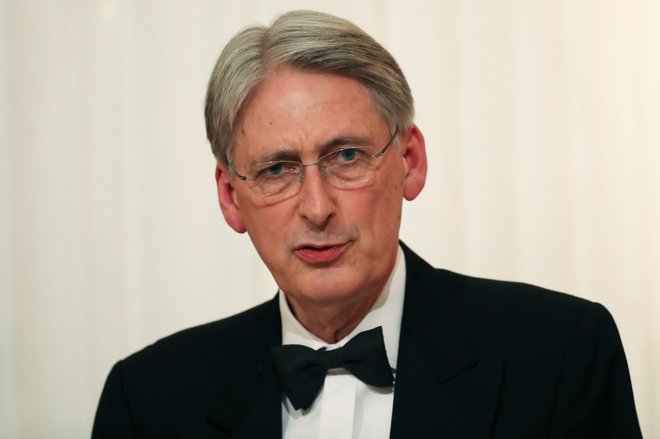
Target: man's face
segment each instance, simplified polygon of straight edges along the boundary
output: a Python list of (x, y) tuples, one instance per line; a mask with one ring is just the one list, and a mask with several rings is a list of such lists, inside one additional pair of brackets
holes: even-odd
[[(426, 166), (423, 138), (415, 126), (399, 131), (398, 142), (376, 161), (376, 173), (366, 186), (349, 189), (339, 189), (329, 184), (316, 165), (305, 168), (304, 179), (297, 194), (276, 203), (268, 202), (246, 182), (230, 176), (225, 167), (219, 166), (216, 173), (221, 208), (229, 225), (239, 232), (247, 231), (255, 247), (282, 290), (297, 303), (312, 302), (319, 306), (342, 300), (358, 300), (382, 289), (390, 274), (396, 255), (403, 197), (413, 199), (421, 190), (425, 180)], [(375, 152), (380, 151), (390, 139), (392, 133), (376, 107), (368, 90), (356, 80), (337, 75), (301, 72), (287, 67), (272, 72), (244, 109), (234, 148), (233, 167), (240, 174), (245, 174), (254, 165), (271, 159), (273, 154), (285, 152), (288, 160), (294, 159), (306, 163), (316, 162), (320, 156), (333, 150), (341, 139), (355, 138)]]

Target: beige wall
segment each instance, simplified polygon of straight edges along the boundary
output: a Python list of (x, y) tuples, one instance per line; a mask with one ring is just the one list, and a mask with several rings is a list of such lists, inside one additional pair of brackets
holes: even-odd
[(245, 236), (236, 235), (224, 224), (215, 200), (212, 157), (204, 136), (202, 110), (205, 82), (222, 45), (244, 24), (268, 21), (279, 12), (301, 7), (325, 10), (354, 20), (388, 47), (407, 73), (417, 102), (417, 121), (427, 138), (430, 174), (424, 194), (405, 208), (402, 238), (433, 264), (470, 274), (527, 281), (604, 303), (615, 316), (627, 351), (642, 425), (646, 437), (660, 437), (660, 362), (660, 80), (660, 7), (656, 0), (609, 2), (581, 0), (493, 1), (268, 1), (0, 0), (0, 437), (67, 438), (88, 436), (102, 382), (114, 361), (170, 332), (234, 313), (274, 295), (276, 287)]

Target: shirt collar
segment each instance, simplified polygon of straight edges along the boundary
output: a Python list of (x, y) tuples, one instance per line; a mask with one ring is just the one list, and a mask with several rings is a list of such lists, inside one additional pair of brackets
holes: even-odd
[(282, 290), (279, 291), (279, 306), (282, 325), (282, 344), (299, 344), (315, 349), (326, 347), (330, 349), (342, 346), (359, 333), (380, 326), (382, 327), (387, 356), (391, 367), (396, 369), (400, 330), (403, 307), (406, 273), (405, 259), (400, 245), (397, 250), (397, 255), (394, 267), (386, 284), (378, 298), (368, 313), (351, 333), (335, 344), (328, 344), (305, 329), (296, 319), (290, 309)]

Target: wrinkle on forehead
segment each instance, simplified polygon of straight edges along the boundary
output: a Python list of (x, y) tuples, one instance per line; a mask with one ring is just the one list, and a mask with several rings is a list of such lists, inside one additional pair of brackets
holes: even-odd
[(241, 155), (244, 161), (261, 162), (271, 160), (274, 155), (291, 157), (295, 155), (306, 160), (317, 158), (334, 145), (340, 145), (349, 138), (357, 139), (362, 147), (378, 140), (378, 133), (387, 126), (369, 90), (357, 80), (339, 75), (308, 72), (287, 68), (271, 72), (265, 82), (257, 89), (244, 109), (240, 123), (240, 129), (234, 145), (234, 157)]

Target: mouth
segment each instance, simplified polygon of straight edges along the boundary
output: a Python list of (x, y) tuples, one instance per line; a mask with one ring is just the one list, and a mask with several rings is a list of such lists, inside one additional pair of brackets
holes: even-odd
[(348, 246), (348, 242), (344, 243), (338, 244), (304, 244), (295, 248), (294, 250), (294, 254), (305, 263), (312, 264), (328, 264), (333, 262), (338, 259), (344, 252)]

